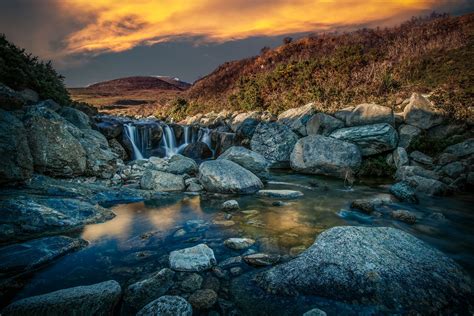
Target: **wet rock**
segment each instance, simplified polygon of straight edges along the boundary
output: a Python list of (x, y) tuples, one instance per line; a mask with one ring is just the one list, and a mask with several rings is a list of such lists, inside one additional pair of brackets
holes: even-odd
[(230, 257), (222, 261), (217, 265), (222, 268), (226, 268), (234, 266), (239, 265), (243, 262), (243, 260), (241, 256), (233, 256), (235, 257)]
[(181, 288), (184, 292), (193, 292), (200, 289), (202, 285), (203, 281), (203, 278), (199, 274), (193, 273), (189, 275), (181, 282), (180, 286)]
[(143, 175), (140, 181), (140, 188), (147, 190), (151, 190), (167, 192), (176, 191), (185, 191), (185, 186), (184, 179), (182, 175), (177, 175), (170, 173), (152, 170), (146, 170)]
[(347, 126), (351, 127), (352, 126), (368, 125), (372, 124), (385, 123), (389, 124), (393, 126), (395, 125), (393, 110), (390, 108), (372, 103), (370, 104), (363, 104), (357, 105), (347, 117), (345, 122)]
[(175, 316), (192, 316), (193, 312), (192, 307), (184, 298), (177, 296), (172, 296), (166, 295), (159, 298), (153, 301), (147, 305), (137, 313), (137, 316), (154, 316), (158, 315)]
[(291, 169), (305, 173), (326, 175), (344, 178), (349, 174), (353, 174), (360, 166), (361, 162), (361, 153), (356, 145), (332, 138), (318, 135), (304, 137), (296, 143), (291, 154)]
[(229, 238), (224, 241), (224, 245), (232, 249), (236, 250), (240, 250), (248, 248), (251, 246), (255, 243), (255, 240), (248, 238)]
[(127, 288), (124, 294), (124, 301), (130, 306), (136, 310), (139, 310), (146, 305), (158, 297), (162, 296), (170, 289), (173, 284), (173, 278), (175, 273), (166, 267), (147, 278), (132, 284)]
[(224, 159), (221, 160), (207, 161), (201, 164), (199, 168), (199, 180), (206, 190), (210, 192), (225, 193), (231, 193), (250, 194), (255, 192), (264, 187), (263, 184), (259, 178), (251, 172), (235, 163)]
[(77, 315), (111, 315), (121, 296), (121, 286), (115, 281), (112, 280), (86, 286), (80, 286), (61, 290), (41, 295), (25, 298), (14, 302), (1, 311), (3, 315), (65, 315), (70, 314), (72, 310)]
[(322, 311), (321, 309), (315, 308), (304, 313), (303, 316), (325, 316), (327, 315), (326, 312)]
[(408, 124), (418, 127), (422, 129), (428, 129), (434, 126), (439, 125), (443, 122), (443, 118), (439, 113), (435, 111), (434, 107), (428, 99), (417, 93), (413, 93), (410, 99), (409, 103), (404, 109), (403, 113), (405, 122)]
[(64, 236), (55, 236), (53, 237), (46, 237), (25, 242), (2, 247), (0, 249), (0, 274), (7, 274), (12, 275), (31, 271), (47, 264), (66, 254), (86, 246), (88, 244), (85, 240), (77, 238), (72, 238)]
[(378, 199), (359, 199), (351, 202), (351, 206), (350, 204), (351, 209), (355, 209), (367, 214), (371, 214), (376, 211), (376, 208), (384, 204), (385, 201)]
[(309, 103), (305, 105), (297, 108), (293, 108), (285, 111), (278, 115), (278, 122), (287, 126), (293, 131), (298, 134), (304, 137), (308, 135), (306, 125), (307, 127), (307, 123), (314, 113), (314, 108), (313, 110), (314, 103)]
[(21, 121), (8, 112), (0, 109), (0, 153), (1, 157), (0, 164), (0, 184), (14, 184), (18, 182), (23, 182), (27, 180), (32, 176), (33, 170), (33, 161), (28, 144), (26, 131)]
[(200, 244), (193, 247), (172, 251), (169, 257), (169, 261), (171, 269), (178, 271), (182, 271), (197, 272), (209, 269), (216, 264), (216, 259), (215, 259), (213, 250), (205, 244)]
[(472, 294), (471, 278), (450, 258), (416, 238), (400, 230), (387, 227), (349, 227), (333, 227), (319, 235), (311, 247), (295, 259), (260, 273), (255, 278), (257, 284), (268, 292), (289, 295), (312, 295), (340, 301), (357, 302), (367, 304), (380, 304), (390, 308), (407, 312), (432, 313), (446, 312), (452, 307), (465, 306)]
[(202, 186), (197, 178), (187, 178), (189, 179), (185, 179), (186, 191), (189, 192), (200, 192), (204, 190), (203, 186)]
[(189, 297), (189, 301), (190, 303), (195, 309), (200, 310), (210, 309), (217, 301), (218, 296), (217, 295), (213, 290), (209, 289), (202, 289), (204, 290), (199, 290), (195, 292)]
[(265, 179), (268, 178), (268, 161), (260, 154), (243, 147), (239, 146), (233, 146), (226, 150), (223, 154), (218, 157), (218, 159), (225, 159), (233, 162), (252, 172), (261, 179)]
[(404, 222), (408, 224), (415, 224), (417, 220), (416, 216), (410, 212), (406, 210), (395, 210), (390, 213), (391, 217), (394, 219)]
[(246, 263), (253, 266), (268, 266), (276, 264), (280, 259), (280, 256), (278, 255), (262, 253), (254, 253), (256, 254), (252, 254), (244, 256), (243, 258)]
[(359, 148), (363, 156), (368, 156), (377, 154), (394, 149), (398, 143), (398, 135), (395, 129), (390, 124), (384, 123), (378, 123), (380, 124), (367, 125), (345, 128), (334, 131), (329, 137), (356, 144)]
[(298, 136), (285, 125), (276, 122), (266, 123), (262, 122), (257, 127), (251, 141), (251, 147), (252, 151), (259, 153), (270, 163), (269, 168), (283, 168), (288, 167), (292, 150), (298, 140)]
[(196, 163), (193, 159), (177, 154), (178, 155), (174, 155), (168, 160), (169, 164), (167, 168), (167, 172), (180, 175), (185, 174), (194, 175), (198, 172), (198, 167)]
[(89, 117), (83, 112), (73, 108), (69, 107), (62, 107), (59, 112), (59, 114), (72, 124), (78, 128), (81, 129), (90, 129), (91, 127), (91, 122)]
[(191, 158), (195, 160), (202, 160), (206, 159), (211, 158), (213, 154), (211, 150), (207, 144), (203, 142), (197, 141), (199, 142), (192, 143), (186, 146), (183, 150), (182, 155)]
[(404, 181), (396, 183), (390, 187), (390, 192), (401, 201), (412, 203), (418, 203), (418, 199), (416, 195), (415, 190), (408, 182)]
[(397, 169), (403, 166), (405, 166), (409, 164), (409, 160), (408, 155), (406, 151), (403, 147), (397, 147), (393, 152), (393, 157), (395, 165)]
[(440, 181), (428, 178), (425, 178), (421, 176), (414, 175), (414, 176), (409, 177), (405, 180), (416, 190), (417, 193), (421, 193), (425, 194), (429, 196), (438, 195), (438, 196), (447, 195), (451, 192), (448, 186)]
[(410, 125), (401, 125), (399, 128), (399, 141), (398, 146), (406, 149), (409, 148), (413, 141), (420, 135), (422, 131), (420, 128)]
[(239, 205), (237, 201), (235, 200), (228, 200), (223, 203), (221, 207), (221, 210), (226, 211), (232, 211), (239, 210)]
[(293, 190), (260, 190), (257, 192), (257, 196), (285, 199), (294, 199), (302, 197), (304, 195), (302, 192)]
[(344, 122), (329, 115), (322, 113), (317, 113), (311, 117), (307, 123), (306, 128), (308, 135), (318, 135), (329, 136), (334, 130), (340, 129), (344, 127)]

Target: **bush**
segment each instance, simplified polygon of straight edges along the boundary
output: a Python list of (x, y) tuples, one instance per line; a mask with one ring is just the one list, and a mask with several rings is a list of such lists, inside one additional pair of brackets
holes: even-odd
[(36, 91), (42, 99), (52, 99), (63, 105), (69, 104), (71, 101), (69, 94), (64, 85), (63, 81), (64, 77), (58, 74), (54, 69), (50, 61), (46, 62), (40, 61), (38, 58), (27, 53), (22, 49), (9, 42), (3, 34), (0, 34), (0, 81), (11, 88), (17, 90), (28, 88)]

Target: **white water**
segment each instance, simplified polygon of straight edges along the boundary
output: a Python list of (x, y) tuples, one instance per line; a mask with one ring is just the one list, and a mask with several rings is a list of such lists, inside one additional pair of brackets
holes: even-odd
[(128, 124), (124, 124), (125, 129), (124, 130), (127, 137), (131, 143), (132, 144), (133, 154), (133, 159), (142, 159), (144, 158), (137, 145), (138, 141), (139, 142), (140, 138), (138, 134), (136, 126), (135, 126), (130, 123), (126, 123)]
[(174, 130), (167, 125), (164, 125), (163, 130), (164, 133), (162, 139), (163, 146), (165, 150), (165, 153), (166, 157), (170, 157), (178, 153), (179, 149), (176, 144), (176, 139), (175, 135)]

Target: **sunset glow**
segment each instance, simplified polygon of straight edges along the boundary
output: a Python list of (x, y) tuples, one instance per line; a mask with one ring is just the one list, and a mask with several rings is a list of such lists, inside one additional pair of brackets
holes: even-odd
[(177, 1), (171, 0), (144, 0), (128, 2), (109, 0), (74, 0), (58, 1), (59, 7), (65, 12), (73, 12), (82, 26), (65, 38), (65, 53), (80, 53), (121, 52), (139, 45), (148, 45), (184, 37), (196, 36), (207, 42), (219, 42), (256, 36), (270, 36), (303, 32), (329, 30), (339, 27), (374, 23), (379, 24), (399, 22), (411, 15), (416, 15), (433, 9), (443, 1), (426, 1), (404, 0), (389, 1), (369, 0), (363, 1), (277, 0), (273, 1), (265, 0), (254, 1), (246, 0), (231, 1), (211, 0)]

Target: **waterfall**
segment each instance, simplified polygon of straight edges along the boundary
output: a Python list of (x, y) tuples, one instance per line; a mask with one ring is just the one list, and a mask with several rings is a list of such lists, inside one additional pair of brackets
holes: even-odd
[(214, 158), (215, 152), (211, 145), (211, 130), (208, 128), (202, 128), (199, 130), (200, 134), (199, 141), (203, 142), (203, 143), (207, 144), (213, 155)]
[[(135, 126), (130, 123), (126, 123), (128, 124), (124, 124), (124, 130), (127, 137), (131, 143), (133, 151), (133, 159), (142, 159), (144, 158), (142, 153), (138, 147), (137, 144), (141, 139), (143, 142), (143, 137), (139, 137), (136, 126)], [(142, 142), (141, 145), (143, 144)]]
[(166, 157), (170, 157), (175, 154), (177, 154), (179, 149), (176, 144), (176, 138), (173, 129), (168, 126), (169, 125), (164, 125), (163, 130), (164, 133), (162, 139), (162, 143), (165, 150)]
[(185, 125), (184, 127), (183, 125), (184, 140), (183, 144), (180, 145), (177, 150), (179, 153), (182, 152), (187, 145), (193, 142), (192, 137), (192, 130), (189, 125)]

